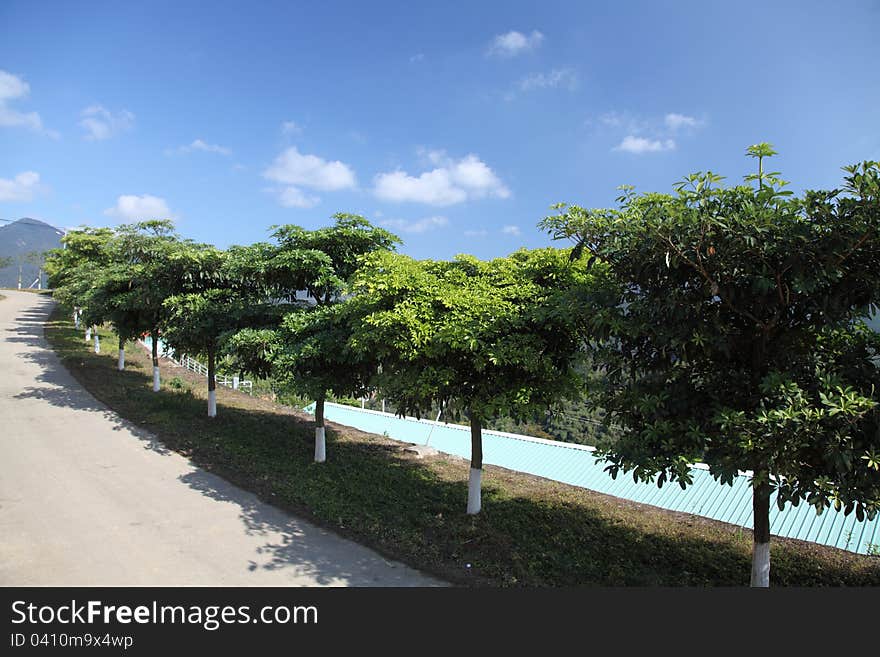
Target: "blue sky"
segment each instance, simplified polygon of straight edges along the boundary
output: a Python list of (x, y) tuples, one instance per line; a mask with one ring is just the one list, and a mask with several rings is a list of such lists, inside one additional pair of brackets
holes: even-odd
[(6, 2), (0, 3), (0, 219), (34, 216), (61, 227), (114, 224), (159, 215), (173, 215), (182, 235), (222, 247), (268, 239), (271, 224), (326, 225), (335, 211), (356, 212), (403, 237), (402, 252), (421, 258), (449, 258), (462, 251), (489, 258), (550, 243), (535, 225), (559, 200), (593, 207), (612, 206), (618, 184), (634, 184), (641, 191), (667, 191), (688, 172), (710, 169), (737, 183), (753, 164), (742, 155), (749, 144), (770, 140), (780, 153), (772, 164), (796, 189), (833, 187), (841, 181), (841, 165), (880, 157), (880, 1), (823, 2), (377, 2), (323, 3), (198, 2)]

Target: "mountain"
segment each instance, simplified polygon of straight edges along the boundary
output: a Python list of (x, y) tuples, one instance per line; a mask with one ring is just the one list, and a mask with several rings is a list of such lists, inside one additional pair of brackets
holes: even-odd
[[(22, 218), (7, 225), (0, 226), (0, 264), (5, 263), (8, 257), (12, 262), (0, 269), (0, 287), (18, 287), (19, 267), (21, 265), (21, 282), (24, 289), (36, 281), (40, 270), (41, 256), (44, 252), (61, 246), (60, 239), (65, 233), (47, 223), (31, 218)], [(46, 287), (45, 273), (41, 285)]]

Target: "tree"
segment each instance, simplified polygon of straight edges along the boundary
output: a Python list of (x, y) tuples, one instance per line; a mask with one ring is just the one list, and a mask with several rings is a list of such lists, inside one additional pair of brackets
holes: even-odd
[(379, 359), (381, 370), (374, 379), (381, 393), (394, 404), (398, 413), (420, 416), (435, 404), (446, 407), (454, 403), (466, 409), (471, 430), (471, 459), (467, 512), (474, 515), (481, 510), (482, 450), (482, 428), (487, 420), (503, 416), (526, 418), (577, 391), (580, 381), (575, 367), (583, 345), (575, 332), (579, 319), (571, 310), (570, 293), (590, 286), (601, 271), (599, 267), (590, 275), (583, 260), (569, 261), (569, 252), (556, 249), (520, 250), (508, 257), (485, 262), (467, 255), (450, 262), (420, 261), (388, 253), (375, 253), (356, 275), (349, 304), (353, 331), (350, 342), (356, 351)]
[(596, 364), (605, 373), (605, 386), (597, 400), (621, 429), (614, 442), (599, 449), (612, 475), (631, 471), (635, 480), (691, 484), (690, 463), (703, 460), (718, 481), (732, 483), (739, 470), (751, 471), (754, 527), (752, 586), (769, 586), (770, 506), (774, 490), (778, 506), (805, 501), (820, 513), (829, 506), (872, 519), (880, 506), (880, 414), (878, 406), (880, 340), (860, 320), (877, 307), (880, 288), (880, 166), (874, 161), (847, 168), (843, 190), (807, 191), (802, 198), (793, 198), (776, 172), (764, 173), (762, 160), (774, 153), (768, 144), (758, 144), (747, 151), (759, 160), (758, 174), (746, 178), (758, 185), (720, 186), (721, 177), (710, 172), (691, 175), (676, 186), (676, 194), (637, 194), (625, 186), (618, 209), (592, 210), (561, 204), (560, 213), (541, 222), (557, 238), (572, 238), (608, 267), (618, 289), (611, 302), (595, 307), (588, 325), (591, 335), (602, 338), (595, 352)]
[(208, 417), (216, 417), (216, 364), (226, 339), (245, 326), (253, 326), (266, 319), (265, 307), (254, 304), (233, 290), (215, 288), (200, 292), (172, 296), (165, 301), (168, 312), (164, 339), (176, 352), (205, 357), (207, 364)]
[(179, 239), (170, 220), (151, 220), (120, 226), (113, 246), (117, 281), (125, 292), (116, 300), (119, 305), (136, 314), (138, 334), (149, 333), (151, 338), (154, 392), (160, 391), (159, 346), (160, 336), (168, 327), (169, 307), (164, 304), (169, 297), (209, 288), (219, 271), (219, 257), (214, 247)]
[(312, 280), (303, 281), (302, 288), (317, 305), (328, 305), (338, 301), (344, 287), (358, 268), (362, 256), (377, 251), (392, 250), (402, 241), (390, 232), (372, 225), (363, 216), (347, 213), (335, 213), (332, 218), (336, 220), (334, 225), (310, 231), (295, 225), (285, 225), (277, 227), (273, 234), (278, 243), (275, 259), (283, 264), (286, 259), (292, 258), (298, 263), (302, 253), (316, 252), (325, 254), (329, 261), (329, 268), (313, 270)]
[(315, 462), (326, 461), (326, 442), (324, 422), (324, 409), (327, 395), (359, 397), (368, 391), (378, 363), (370, 355), (353, 350), (349, 345), (352, 330), (345, 302), (338, 304), (305, 308), (285, 314), (279, 326), (274, 329), (249, 329), (241, 331), (231, 340), (229, 348), (246, 370), (262, 376), (271, 376), (275, 382), (299, 394), (315, 399), (316, 438), (315, 443)]
[[(53, 296), (63, 304), (71, 307), (77, 328), (79, 328), (79, 318), (95, 284), (96, 278), (111, 260), (111, 242), (115, 234), (111, 228), (85, 228), (68, 231), (61, 239), (62, 248), (50, 250), (47, 254), (45, 266), (48, 277), (48, 286), (53, 289)], [(92, 323), (87, 323), (86, 340), (90, 339)]]
[(108, 244), (114, 235), (113, 229), (84, 227), (68, 231), (61, 239), (62, 247), (48, 251), (45, 264), (49, 286), (55, 290), (54, 294), (63, 303), (71, 305), (76, 299), (71, 299), (72, 287), (72, 279), (82, 273), (81, 266), (94, 272), (109, 260)]
[[(97, 326), (109, 321), (118, 338), (118, 369), (123, 372), (125, 365), (125, 345), (127, 341), (135, 340), (151, 326), (151, 315), (140, 304), (138, 289), (133, 280), (133, 275), (137, 271), (111, 257), (110, 262), (93, 275), (91, 288), (85, 298), (85, 320), (91, 326)], [(95, 335), (97, 352), (97, 332)]]
[(326, 457), (326, 441), (324, 421), (324, 404), (329, 390), (339, 394), (360, 394), (366, 384), (363, 369), (370, 360), (343, 348), (349, 327), (331, 307), (340, 302), (346, 291), (346, 286), (366, 254), (393, 249), (400, 239), (384, 229), (375, 227), (359, 215), (336, 213), (334, 226), (310, 230), (294, 225), (276, 226), (273, 235), (278, 245), (262, 246), (264, 257), (252, 259), (259, 269), (254, 276), (267, 282), (268, 290), (278, 299), (295, 302), (297, 292), (304, 291), (309, 303), (287, 316), (276, 330), (260, 329), (246, 331), (229, 343), (242, 369), (258, 376), (270, 374), (272, 378), (303, 394), (313, 395), (316, 401), (315, 424), (315, 460), (322, 463)]
[[(166, 314), (163, 338), (175, 351), (194, 356), (203, 356), (207, 360), (208, 398), (208, 417), (216, 417), (216, 368), (218, 357), (225, 354), (227, 341), (238, 332), (247, 329), (258, 332), (276, 327), (291, 305), (280, 300), (270, 298), (268, 294), (277, 289), (266, 272), (272, 253), (263, 243), (250, 246), (233, 246), (225, 253), (215, 249), (202, 249), (188, 260), (191, 271), (181, 270), (184, 279), (189, 281), (185, 292), (167, 298), (164, 303)], [(294, 272), (288, 271), (287, 276), (296, 276)]]

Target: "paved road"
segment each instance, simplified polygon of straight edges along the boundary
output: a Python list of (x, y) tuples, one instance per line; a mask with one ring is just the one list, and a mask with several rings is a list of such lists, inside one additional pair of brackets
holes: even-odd
[(316, 586), (421, 586), (441, 584), (434, 579), (259, 501), (256, 497), (195, 466), (181, 456), (163, 449), (148, 435), (126, 423), (81, 388), (63, 368), (43, 338), (43, 323), (54, 302), (46, 297), (4, 290), (0, 302), (0, 585), (115, 586), (119, 585)]

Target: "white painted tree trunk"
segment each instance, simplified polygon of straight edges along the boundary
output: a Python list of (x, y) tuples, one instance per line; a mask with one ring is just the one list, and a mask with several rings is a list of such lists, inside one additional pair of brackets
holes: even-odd
[(78, 310), (74, 310), (73, 314), (73, 318), (75, 323), (75, 327), (78, 331), (80, 327), (79, 314)]
[(125, 367), (125, 349), (118, 349), (118, 370), (123, 371)]
[(91, 327), (87, 327), (85, 331), (85, 341), (88, 342), (92, 339), (91, 338), (92, 332)]
[(99, 355), (100, 351), (100, 343), (99, 336), (97, 330), (96, 330), (93, 335), (94, 343), (94, 353)]
[(237, 375), (233, 375), (232, 380), (232, 386), (235, 391), (239, 388), (239, 376)]
[(208, 417), (215, 418), (217, 414), (216, 397), (216, 390), (208, 390)]
[(751, 578), (751, 587), (769, 587), (770, 567), (770, 542), (765, 543), (753, 543), (753, 556)]
[(325, 427), (315, 427), (315, 462), (321, 463), (326, 461), (326, 452)]
[(481, 509), (481, 485), (482, 469), (470, 468), (469, 482), (468, 487), (467, 514), (471, 515), (478, 514)]
[(154, 392), (158, 392), (160, 389), (160, 369), (158, 366), (154, 366), (153, 369), (153, 388), (152, 388)]

